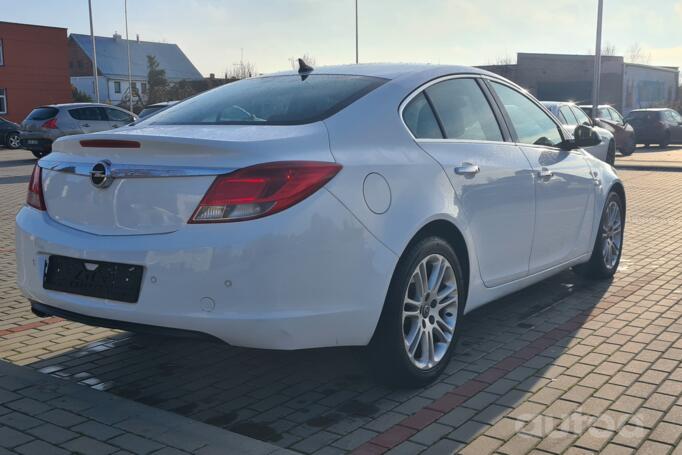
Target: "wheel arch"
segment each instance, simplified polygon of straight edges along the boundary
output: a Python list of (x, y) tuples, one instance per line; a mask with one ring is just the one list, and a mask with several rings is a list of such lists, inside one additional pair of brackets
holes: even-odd
[(625, 216), (627, 212), (626, 196), (625, 191), (623, 184), (619, 181), (615, 181), (610, 188), (608, 193), (607, 194), (613, 191), (617, 193), (621, 199), (623, 203), (623, 215)]

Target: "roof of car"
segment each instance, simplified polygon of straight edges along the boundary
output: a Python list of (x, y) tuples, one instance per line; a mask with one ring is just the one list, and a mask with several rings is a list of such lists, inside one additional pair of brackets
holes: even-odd
[(38, 106), (37, 108), (44, 108), (48, 107), (57, 108), (63, 108), (86, 107), (107, 107), (121, 109), (120, 107), (107, 104), (103, 103), (86, 103), (83, 102), (79, 103), (68, 103), (54, 104)]
[[(477, 68), (465, 66), (451, 65), (420, 64), (414, 63), (364, 63), (362, 64), (355, 64), (315, 67), (312, 74), (356, 75), (361, 76), (365, 76), (380, 77), (388, 79), (394, 79), (404, 76), (425, 72), (432, 72), (442, 74), (484, 74), (492, 76), (499, 77), (493, 73)], [(263, 76), (278, 75), (297, 75), (298, 71), (290, 70), (271, 74), (267, 74)]]
[(672, 110), (673, 109), (667, 108), (642, 108), (638, 109), (634, 109), (629, 112), (656, 112)]

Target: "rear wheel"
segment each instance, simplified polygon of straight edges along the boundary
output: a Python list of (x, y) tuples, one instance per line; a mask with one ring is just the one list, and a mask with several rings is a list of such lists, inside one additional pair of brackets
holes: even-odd
[(367, 349), (371, 368), (379, 379), (393, 385), (415, 387), (426, 385), (438, 377), (446, 367), (454, 349), (459, 333), (457, 329), (463, 310), (462, 273), (456, 254), (447, 242), (437, 237), (427, 237), (414, 244), (401, 259), (394, 274), (377, 329)]
[(629, 156), (633, 154), (636, 148), (636, 143), (634, 139), (635, 138), (628, 138), (623, 146), (620, 151), (623, 156)]
[(47, 155), (50, 152), (31, 150), (31, 152), (34, 156), (35, 158), (39, 159)]
[(670, 132), (666, 132), (662, 140), (659, 144), (659, 147), (663, 148), (668, 146), (670, 144), (671, 138)]
[(613, 276), (617, 269), (621, 258), (625, 220), (625, 209), (624, 204), (619, 194), (615, 191), (611, 191), (608, 196), (604, 207), (597, 237), (590, 260), (585, 264), (574, 267), (575, 271), (587, 277), (598, 279), (609, 278)]
[(6, 142), (7, 146), (11, 149), (18, 149), (21, 145), (20, 137), (18, 133), (10, 133), (7, 137)]

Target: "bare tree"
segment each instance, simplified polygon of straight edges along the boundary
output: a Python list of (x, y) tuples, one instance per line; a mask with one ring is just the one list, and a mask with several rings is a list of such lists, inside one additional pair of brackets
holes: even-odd
[(226, 79), (244, 79), (252, 77), (257, 75), (256, 67), (253, 63), (241, 61), (241, 62), (233, 64), (234, 67), (226, 69), (225, 74)]
[(608, 41), (604, 47), (603, 47), (602, 51), (602, 55), (607, 56), (614, 56), (617, 54), (617, 50), (615, 45), (609, 42)]
[[(306, 64), (312, 67), (316, 67), (316, 58), (307, 53), (306, 53), (301, 57), (300, 57)], [(291, 66), (293, 70), (298, 70), (298, 57), (290, 57), (289, 59)]]
[(507, 54), (505, 54), (505, 55), (496, 59), (494, 64), (497, 65), (512, 65), (516, 63), (515, 61), (512, 57)]
[(626, 61), (632, 63), (649, 64), (651, 59), (651, 54), (644, 51), (639, 43), (634, 43), (628, 48), (626, 56)]

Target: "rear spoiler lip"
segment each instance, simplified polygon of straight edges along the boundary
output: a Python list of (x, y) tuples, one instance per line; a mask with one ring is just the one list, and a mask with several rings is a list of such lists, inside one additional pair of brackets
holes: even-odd
[[(179, 166), (157, 165), (125, 164), (120, 164), (108, 163), (111, 178), (143, 178), (174, 177), (211, 176), (226, 174), (234, 172), (237, 168), (211, 167)], [(43, 158), (37, 163), (42, 169), (73, 174), (83, 176), (90, 176), (94, 166), (103, 161), (89, 162), (82, 162), (60, 161)]]

